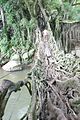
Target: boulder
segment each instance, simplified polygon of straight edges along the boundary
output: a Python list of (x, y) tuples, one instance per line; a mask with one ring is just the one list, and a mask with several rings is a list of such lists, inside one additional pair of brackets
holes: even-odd
[(34, 54), (35, 50), (33, 49), (32, 48), (29, 52), (29, 57), (32, 57)]
[(14, 71), (18, 71), (22, 70), (22, 64), (20, 62), (20, 58), (19, 54), (13, 54), (15, 55), (11, 56), (11, 58), (9, 62), (4, 65), (3, 66), (2, 68), (6, 71), (11, 71), (9, 72)]
[(25, 52), (22, 57), (23, 60), (27, 60), (28, 58), (28, 52)]
[(25, 52), (22, 57), (23, 60), (27, 60), (27, 59), (32, 57), (34, 54), (35, 50), (33, 49), (32, 48), (29, 52)]
[(75, 48), (76, 56), (79, 57), (80, 57), (80, 47), (76, 46)]
[(19, 54), (13, 54), (15, 55), (11, 56), (10, 60), (19, 61), (20, 61), (20, 57)]
[(20, 62), (18, 61), (11, 60), (2, 67), (5, 71), (10, 71), (8, 72), (14, 71), (18, 71), (22, 70), (22, 66)]

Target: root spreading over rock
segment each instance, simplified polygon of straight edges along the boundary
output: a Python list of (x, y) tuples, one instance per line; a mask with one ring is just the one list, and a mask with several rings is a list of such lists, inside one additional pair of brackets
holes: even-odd
[[(31, 95), (34, 96), (35, 94), (35, 97), (36, 98), (32, 97), (32, 101), (36, 101), (34, 106), (34, 110), (33, 108), (31, 114), (32, 116), (31, 120), (79, 120), (80, 118), (80, 86), (79, 65), (79, 58), (77, 58), (74, 56), (70, 54), (66, 54), (66, 55), (62, 52), (58, 50), (56, 46), (55, 41), (51, 34), (52, 34), (51, 31), (47, 31), (47, 35), (43, 34), (43, 36), (41, 38), (40, 31), (37, 32), (39, 33), (36, 33), (39, 38), (38, 39), (40, 40), (37, 47), (38, 48), (36, 56), (36, 61), (34, 66), (32, 70), (32, 74), (33, 86), (32, 92), (34, 90), (33, 94)], [(78, 75), (77, 73), (78, 70)], [(28, 118), (29, 120), (29, 117)]]

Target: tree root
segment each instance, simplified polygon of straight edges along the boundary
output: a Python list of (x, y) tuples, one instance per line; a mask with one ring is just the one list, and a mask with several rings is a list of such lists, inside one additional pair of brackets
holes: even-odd
[[(29, 91), (30, 95), (32, 95), (31, 84), (30, 82), (25, 80), (26, 81), (19, 81), (16, 83), (14, 83), (9, 80), (5, 80), (7, 79), (3, 80), (2, 84), (0, 86), (0, 120), (1, 120), (4, 114), (4, 111), (7, 103), (9, 99), (11, 94), (13, 93), (11, 92), (16, 92), (22, 89), (20, 88), (25, 85), (25, 87), (26, 85)], [(29, 84), (29, 85), (28, 86), (28, 84)]]

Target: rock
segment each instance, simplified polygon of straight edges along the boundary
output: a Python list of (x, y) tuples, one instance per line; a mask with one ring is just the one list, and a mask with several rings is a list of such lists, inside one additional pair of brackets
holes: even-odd
[(25, 52), (22, 57), (23, 61), (26, 62), (27, 62), (28, 58), (31, 58), (34, 54), (35, 50), (33, 49), (32, 48), (29, 52)]
[(29, 57), (32, 57), (34, 54), (35, 50), (33, 49), (32, 48), (29, 52)]
[(79, 57), (80, 57), (80, 47), (76, 46), (75, 48), (76, 56)]
[(22, 66), (20, 62), (20, 58), (19, 54), (13, 54), (15, 55), (11, 56), (9, 63), (8, 61), (5, 65), (4, 64), (2, 68), (6, 71), (11, 71), (9, 72), (13, 71), (17, 71), (22, 70)]
[(16, 61), (20, 61), (20, 58), (19, 54), (14, 54), (13, 57), (12, 55), (10, 59)]
[(72, 50), (71, 53), (74, 57), (76, 55), (76, 51), (74, 50)]
[(10, 60), (9, 62), (2, 67), (5, 71), (11, 71), (9, 72), (14, 71), (18, 71), (22, 70), (22, 66), (20, 62), (18, 61)]
[(24, 60), (28, 59), (28, 52), (27, 52), (23, 54), (22, 59)]

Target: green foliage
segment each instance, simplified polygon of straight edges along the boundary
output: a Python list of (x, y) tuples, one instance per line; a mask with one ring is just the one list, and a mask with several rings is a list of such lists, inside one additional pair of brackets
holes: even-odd
[[(33, 45), (33, 43), (31, 41), (32, 37), (31, 39), (32, 29), (35, 27), (36, 23), (34, 18), (31, 18), (29, 21), (27, 15), (29, 13), (26, 13), (26, 16), (24, 11), (27, 11), (27, 7), (25, 6), (23, 1), (17, 0), (7, 0), (9, 1), (5, 0), (0, 0), (0, 4), (1, 4), (4, 11), (5, 21), (6, 21), (5, 26), (5, 30), (2, 30), (1, 34), (0, 32), (0, 48), (2, 53), (6, 53), (8, 57), (10, 57), (13, 51), (12, 52), (12, 47), (16, 48), (17, 49), (24, 49), (29, 50)], [(29, 3), (31, 2), (30, 0)]]
[[(32, 32), (33, 30), (36, 26), (37, 22), (36, 22), (37, 20), (35, 12), (36, 1), (30, 0), (22, 0), (24, 1), (18, 0), (0, 0), (0, 4), (2, 7), (4, 11), (5, 21), (6, 25), (5, 26), (5, 30), (3, 30), (0, 34), (0, 46), (1, 52), (6, 53), (10, 56), (12, 52), (12, 47), (20, 49), (27, 49), (25, 50), (29, 51), (29, 49), (33, 48), (32, 37)], [(80, 6), (72, 6), (73, 2), (75, 5), (75, 1), (71, 0), (43, 0), (42, 3), (45, 10), (48, 15), (49, 18), (51, 18), (50, 20), (55, 27), (55, 34), (56, 32), (58, 37), (59, 35), (57, 34), (61, 31), (60, 30), (59, 22), (63, 20), (72, 20), (79, 21), (80, 19)], [(78, 3), (80, 0), (77, 0)], [(1, 15), (0, 18), (1, 20)], [(54, 21), (55, 18), (55, 23)]]
[(60, 19), (62, 18), (62, 20), (74, 20), (79, 21), (80, 19), (80, 5), (77, 5), (73, 6), (73, 4), (77, 4), (75, 3), (80, 2), (80, 0), (77, 0), (76, 2), (73, 0), (70, 1), (70, 0), (69, 1), (67, 0), (62, 1), (64, 0), (45, 0), (47, 1), (43, 0), (44, 2), (43, 1), (44, 5), (44, 6), (46, 10), (49, 14), (49, 15), (54, 14), (56, 13), (53, 11), (57, 10), (59, 16), (61, 16)]
[(8, 1), (6, 0), (0, 0), (0, 5), (2, 5)]
[(45, 0), (47, 1), (44, 0), (44, 5), (46, 9), (50, 12), (54, 11), (55, 9), (60, 8), (61, 4), (59, 0)]

